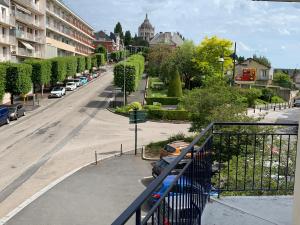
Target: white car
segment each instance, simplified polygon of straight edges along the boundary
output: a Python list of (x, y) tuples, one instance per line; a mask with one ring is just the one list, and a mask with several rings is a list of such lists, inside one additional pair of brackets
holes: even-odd
[(77, 87), (76, 83), (74, 82), (67, 82), (66, 85), (66, 90), (69, 91), (74, 91)]
[(49, 97), (53, 97), (60, 98), (65, 95), (66, 95), (66, 89), (63, 87), (54, 87), (51, 92)]

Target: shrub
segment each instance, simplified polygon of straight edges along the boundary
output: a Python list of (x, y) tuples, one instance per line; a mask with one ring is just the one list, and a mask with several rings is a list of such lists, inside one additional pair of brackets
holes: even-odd
[(38, 85), (41, 87), (43, 87), (43, 85), (47, 85), (50, 84), (51, 80), (51, 67), (52, 65), (50, 60), (26, 60), (25, 63), (30, 64), (32, 67), (32, 76), (31, 78), (35, 88), (36, 85)]
[(107, 54), (107, 51), (105, 47), (101, 45), (97, 46), (97, 48), (95, 49), (95, 53), (101, 53), (105, 55)]
[(58, 82), (64, 81), (66, 77), (67, 73), (67, 67), (65, 58), (61, 57), (58, 57), (51, 59), (51, 70), (52, 74), (51, 79), (52, 84), (56, 84)]
[(284, 103), (285, 102), (281, 97), (277, 96), (273, 96), (271, 100), (271, 103)]
[(145, 105), (144, 108), (146, 110), (160, 110), (161, 109), (161, 105)]
[(142, 108), (142, 107), (141, 103), (137, 102), (135, 102), (131, 103), (128, 107), (128, 111), (137, 110), (141, 110)]
[(6, 67), (4, 65), (0, 65), (0, 102), (2, 101), (5, 93), (5, 83), (6, 71)]
[(87, 70), (91, 70), (92, 66), (92, 62), (91, 58), (92, 60), (91, 56), (87, 56), (86, 58), (85, 56), (85, 69)]
[(259, 89), (253, 88), (249, 89), (245, 89), (239, 88), (238, 90), (239, 92), (242, 96), (247, 98), (247, 101), (248, 107), (254, 107), (255, 105), (255, 101), (262, 96), (262, 91)]
[(175, 74), (171, 76), (171, 79), (169, 83), (168, 93), (168, 97), (182, 97), (182, 82), (181, 84), (180, 76), (178, 70), (175, 70), (174, 73)]
[(85, 68), (85, 57), (81, 56), (77, 57), (77, 73), (81, 73), (84, 72)]
[(148, 114), (147, 114), (149, 119), (154, 119), (171, 120), (179, 120), (184, 121), (189, 120), (190, 116), (189, 117), (189, 112), (185, 110), (169, 110), (155, 109), (153, 110), (148, 110)]
[(176, 105), (180, 103), (180, 98), (176, 97), (150, 97), (148, 98), (147, 96), (146, 101), (148, 105), (153, 105), (153, 103), (157, 102), (163, 105)]
[(275, 92), (271, 89), (269, 88), (265, 88), (263, 89), (262, 90), (262, 94), (261, 99), (267, 102), (271, 102), (272, 97), (275, 96)]
[(6, 67), (6, 92), (9, 92), (11, 95), (12, 104), (13, 102), (13, 96), (15, 95), (19, 95), (23, 94), (24, 95), (30, 92), (32, 87), (31, 74), (32, 76), (32, 66), (28, 64), (22, 64), (8, 63)]

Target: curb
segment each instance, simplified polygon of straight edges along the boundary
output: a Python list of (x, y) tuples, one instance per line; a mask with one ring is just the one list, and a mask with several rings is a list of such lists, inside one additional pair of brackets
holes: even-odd
[[(66, 179), (82, 169), (89, 166), (94, 164), (96, 162), (94, 161), (93, 161), (73, 170), (54, 181), (39, 191), (23, 202), (18, 206), (1, 219), (0, 217), (0, 225), (4, 225), (11, 219), (24, 209), (26, 207), (32, 203), (37, 199), (50, 190), (57, 185), (62, 182)], [(119, 153), (115, 153), (117, 154), (113, 154), (102, 157), (99, 161), (98, 159), (97, 162), (103, 161), (117, 156), (120, 156)], [(133, 150), (128, 150), (130, 151), (125, 151), (125, 153), (131, 152)]]

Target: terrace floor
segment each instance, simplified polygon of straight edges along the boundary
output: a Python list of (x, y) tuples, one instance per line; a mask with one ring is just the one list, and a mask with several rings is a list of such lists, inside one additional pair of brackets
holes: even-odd
[(222, 197), (219, 199), (212, 199), (211, 203), (207, 203), (202, 219), (202, 224), (205, 225), (292, 225), (292, 210), (293, 196), (272, 196), (256, 197), (236, 196), (234, 197)]

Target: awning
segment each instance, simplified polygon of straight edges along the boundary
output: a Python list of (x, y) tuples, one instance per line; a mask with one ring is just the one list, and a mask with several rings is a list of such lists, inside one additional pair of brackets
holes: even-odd
[(22, 41), (20, 41), (27, 49), (31, 50), (35, 50), (35, 48), (30, 44), (26, 42)]

